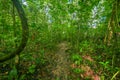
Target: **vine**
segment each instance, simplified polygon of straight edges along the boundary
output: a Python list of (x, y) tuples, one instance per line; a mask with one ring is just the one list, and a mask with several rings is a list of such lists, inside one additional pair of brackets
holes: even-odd
[(0, 62), (3, 62), (13, 58), (17, 55), (18, 55), (22, 52), (25, 47), (27, 43), (29, 34), (29, 30), (26, 16), (25, 15), (24, 11), (21, 5), (20, 4), (19, 0), (11, 0), (16, 8), (20, 18), (22, 26), (22, 37), (21, 42), (18, 48), (13, 52), (6, 55), (7, 56), (0, 57)]

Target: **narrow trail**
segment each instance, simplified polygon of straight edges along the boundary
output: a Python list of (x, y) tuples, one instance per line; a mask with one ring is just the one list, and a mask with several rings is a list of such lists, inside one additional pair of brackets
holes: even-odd
[(68, 52), (66, 50), (70, 49), (70, 44), (67, 42), (62, 42), (57, 44), (56, 45), (56, 50), (52, 51), (52, 50), (48, 52), (46, 50), (45, 56), (44, 54), (46, 61), (47, 59), (46, 65), (43, 66), (45, 67), (42, 67), (37, 70), (39, 72), (36, 74), (40, 74), (35, 78), (43, 80), (69, 80), (70, 72), (70, 68), (71, 70), (70, 65), (70, 56)]
[(63, 42), (59, 44), (58, 44), (57, 48), (58, 46), (58, 51), (56, 52), (54, 56), (55, 56), (55, 59), (52, 61), (56, 64), (54, 68), (52, 68), (52, 72), (53, 78), (50, 80), (68, 80), (69, 70), (70, 69), (69, 66), (69, 60), (68, 62), (69, 58), (68, 60), (69, 56), (67, 52), (66, 54), (66, 50), (68, 49), (68, 44), (65, 42)]

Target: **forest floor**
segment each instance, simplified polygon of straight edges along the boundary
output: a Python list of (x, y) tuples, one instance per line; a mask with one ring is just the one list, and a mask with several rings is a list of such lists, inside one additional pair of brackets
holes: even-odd
[(70, 63), (69, 59), (69, 55), (66, 55), (69, 53), (66, 53), (66, 51), (68, 48), (68, 44), (64, 42), (62, 44), (61, 42), (58, 46), (58, 52), (56, 52), (54, 61), (53, 61), (56, 65), (53, 69), (52, 73), (55, 77), (56, 78), (52, 77), (54, 78), (50, 80), (53, 80), (55, 79), (60, 80), (68, 80), (68, 76), (70, 72), (70, 66), (69, 68)]
[(45, 80), (49, 80), (47, 79), (52, 80), (68, 80), (68, 77), (70, 73), (70, 65), (69, 67), (70, 64), (69, 53), (66, 52), (66, 51), (68, 48), (69, 47), (67, 42), (63, 42), (57, 45), (57, 49), (56, 52), (52, 53), (48, 53), (44, 54), (47, 56), (48, 61), (50, 61), (50, 63), (47, 67), (48, 70), (49, 68), (49, 75), (44, 77), (47, 77), (43, 79)]
[[(77, 61), (75, 62), (71, 61), (71, 54), (66, 50), (70, 49), (70, 46), (68, 42), (62, 42), (58, 44), (57, 45), (56, 44), (57, 48), (55, 51), (51, 52), (45, 52), (45, 60), (47, 61), (46, 64), (40, 65), (42, 64), (36, 64), (36, 62), (27, 60), (28, 61), (21, 60), (20, 65), (19, 63), (19, 68), (18, 70), (20, 74), (20, 77), (24, 77), (25, 78), (19, 80), (100, 80), (100, 76), (99, 78), (98, 73), (99, 75), (98, 71), (96, 75), (96, 73), (93, 69), (97, 68), (96, 67), (95, 60), (91, 58), (91, 56), (86, 54), (82, 55), (80, 55), (83, 60), (81, 61), (83, 62), (78, 65), (77, 63), (76, 65)], [(10, 76), (10, 72), (9, 72), (10, 70), (13, 71), (7, 66), (8, 65), (4, 66), (4, 68), (6, 67), (10, 69), (5, 70), (2, 72), (4, 74), (0, 74), (1, 75), (5, 75), (9, 77)], [(38, 55), (34, 54), (31, 56), (35, 59), (39, 59)], [(92, 66), (92, 67), (87, 63), (89, 62)], [(91, 79), (86, 79), (86, 78), (90, 78)], [(4, 78), (4, 80), (8, 80), (6, 79)], [(2, 80), (2, 78), (0, 79), (1, 80)], [(1, 68), (2, 70), (2, 67)]]
[[(48, 65), (45, 67), (43, 68), (47, 69), (48, 72), (47, 73), (43, 73), (47, 75), (42, 75), (41, 78), (41, 80), (87, 80), (85, 79), (89, 78), (89, 80), (100, 80), (100, 78), (94, 71), (93, 69), (92, 71), (91, 65), (90, 67), (87, 63), (86, 65), (86, 61), (89, 62), (93, 63), (93, 66), (96, 67), (95, 62), (90, 56), (91, 55), (82, 55), (83, 61), (83, 63), (79, 65), (78, 65), (71, 61), (70, 57), (70, 53), (67, 52), (67, 51), (70, 47), (70, 45), (66, 42), (61, 42), (63, 43), (59, 43), (57, 46), (57, 50), (53, 53), (45, 53), (45, 57), (46, 55), (48, 62), (49, 60), (49, 65)], [(73, 70), (77, 69), (82, 71), (79, 74), (79, 71), (75, 73), (74, 74)], [(85, 72), (82, 72), (83, 71)]]

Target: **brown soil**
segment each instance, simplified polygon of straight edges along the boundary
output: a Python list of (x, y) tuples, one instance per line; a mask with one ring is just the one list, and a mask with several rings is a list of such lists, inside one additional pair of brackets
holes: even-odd
[(68, 80), (68, 76), (70, 71), (69, 68), (70, 70), (69, 65), (70, 65), (69, 62), (69, 57), (68, 53), (66, 53), (67, 48), (68, 50), (68, 44), (69, 43), (63, 42), (57, 45), (57, 47), (58, 49), (51, 58), (48, 59), (51, 61), (52, 68), (51, 66), (52, 70), (51, 68), (51, 74), (52, 76), (50, 80)]

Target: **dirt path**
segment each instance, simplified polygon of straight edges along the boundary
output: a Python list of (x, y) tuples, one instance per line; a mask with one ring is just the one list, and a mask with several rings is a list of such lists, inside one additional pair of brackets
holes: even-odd
[(69, 63), (68, 58), (69, 58), (66, 52), (65, 52), (68, 48), (68, 44), (64, 42), (62, 44), (61, 42), (58, 46), (58, 52), (54, 55), (58, 58), (55, 60), (55, 64), (56, 62), (57, 64), (54, 70), (53, 71), (53, 75), (56, 76), (57, 80), (68, 80), (69, 67)]
[(66, 50), (68, 49), (68, 44), (65, 42), (61, 43), (58, 45), (58, 50), (55, 54), (55, 58), (56, 57), (53, 61), (56, 65), (52, 70), (52, 73), (54, 77), (53, 76), (52, 80), (68, 80), (69, 68), (69, 60), (68, 62), (69, 58), (68, 60), (69, 56), (67, 52), (66, 54)]

